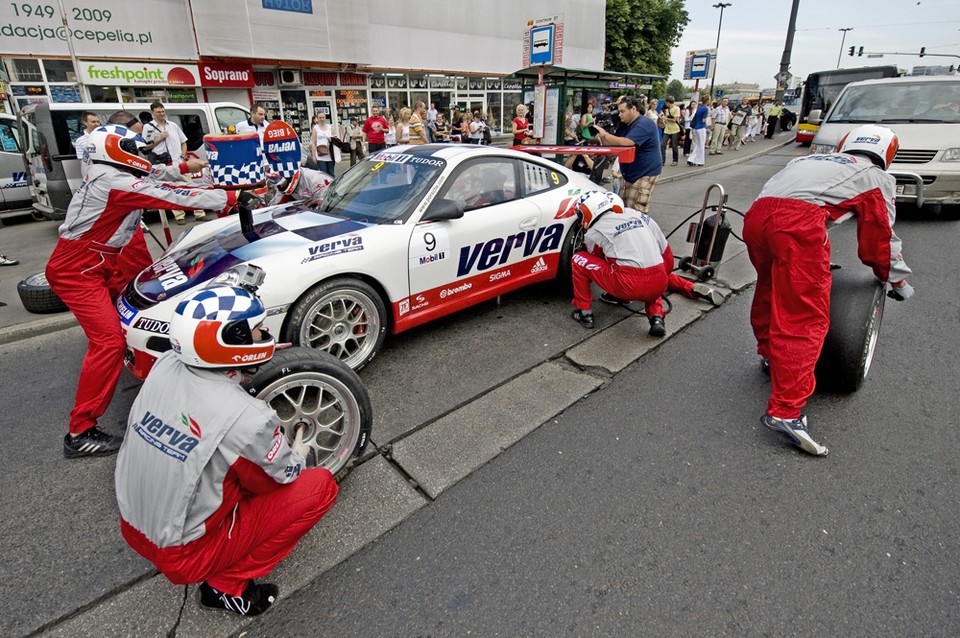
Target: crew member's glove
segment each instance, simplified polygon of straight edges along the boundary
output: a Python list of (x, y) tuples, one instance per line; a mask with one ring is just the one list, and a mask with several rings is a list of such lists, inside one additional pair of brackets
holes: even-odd
[(241, 191), (237, 199), (237, 206), (240, 208), (245, 208), (252, 211), (258, 208), (263, 207), (264, 203), (259, 197), (248, 191)]
[(903, 301), (913, 296), (915, 289), (904, 280), (896, 283), (891, 283), (891, 290), (887, 292), (888, 297), (898, 301)]
[(296, 436), (290, 446), (291, 448), (306, 460), (312, 448), (303, 441), (305, 426), (301, 426), (297, 430)]

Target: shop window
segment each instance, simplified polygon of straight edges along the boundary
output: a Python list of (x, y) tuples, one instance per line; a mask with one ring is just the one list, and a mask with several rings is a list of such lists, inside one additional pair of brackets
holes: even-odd
[(48, 82), (76, 82), (76, 76), (72, 62), (68, 60), (47, 59), (43, 61), (43, 67), (46, 74), (46, 78)]
[(429, 109), (428, 95), (426, 91), (412, 91), (410, 94), (410, 103), (409, 105), (412, 111), (418, 101), (422, 101)]
[(116, 103), (118, 99), (117, 92), (115, 87), (111, 87), (87, 86), (92, 102), (97, 103)]
[(234, 125), (248, 118), (249, 114), (245, 110), (234, 107), (219, 107), (215, 109), (215, 115), (221, 132), (225, 132), (229, 126)]
[[(504, 122), (502, 115), (501, 92), (488, 92), (486, 100), (487, 102), (487, 112), (488, 126), (492, 129), (493, 133), (499, 135), (504, 129)], [(507, 119), (512, 120), (512, 117)]]
[(406, 91), (400, 92), (392, 91), (388, 93), (388, 106), (390, 110), (396, 114), (398, 114), (400, 109), (405, 106), (409, 107), (409, 100)]
[(14, 78), (15, 81), (24, 82), (30, 82), (43, 81), (43, 77), (41, 72), (39, 60), (33, 59), (13, 59), (12, 63)]

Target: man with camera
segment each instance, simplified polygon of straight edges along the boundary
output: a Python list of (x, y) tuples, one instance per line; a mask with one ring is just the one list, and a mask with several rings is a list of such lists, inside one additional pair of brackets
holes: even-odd
[(657, 124), (647, 117), (641, 117), (640, 103), (636, 98), (627, 96), (618, 101), (618, 112), (620, 123), (616, 129), (616, 134), (609, 133), (599, 124), (592, 125), (594, 135), (603, 146), (635, 146), (634, 160), (627, 162), (620, 160), (619, 194), (628, 207), (648, 214), (650, 198), (662, 168), (658, 129)]
[[(154, 119), (144, 125), (142, 131), (142, 137), (147, 144), (144, 150), (147, 159), (152, 164), (157, 165), (161, 164), (177, 166), (187, 151), (186, 137), (179, 125), (166, 119), (164, 105), (158, 101), (149, 105)], [(174, 219), (178, 225), (186, 225), (185, 214), (183, 210), (173, 210)], [(205, 219), (204, 211), (200, 210), (194, 213), (196, 221), (201, 221)]]

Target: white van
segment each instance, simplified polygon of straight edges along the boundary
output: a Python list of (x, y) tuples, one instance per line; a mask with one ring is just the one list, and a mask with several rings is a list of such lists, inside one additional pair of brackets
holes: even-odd
[(813, 153), (833, 153), (844, 135), (855, 127), (867, 123), (879, 124), (893, 129), (899, 138), (899, 149), (890, 168), (897, 181), (897, 199), (938, 209), (943, 205), (960, 205), (960, 75), (943, 76), (910, 76), (854, 82), (845, 87), (821, 123), (812, 143)]
[[(20, 133), (27, 150), (27, 165), (34, 209), (49, 219), (63, 219), (72, 194), (79, 187), (81, 179), (80, 163), (73, 142), (83, 133), (79, 115), (84, 111), (96, 112), (103, 124), (118, 110), (128, 111), (145, 123), (152, 119), (148, 103), (105, 104), (101, 103), (44, 103), (26, 107), (20, 115)], [(236, 103), (164, 103), (167, 119), (178, 124), (187, 136), (187, 151), (204, 159), (203, 135), (213, 132), (221, 133), (249, 116), (249, 111)]]
[(16, 119), (13, 115), (0, 113), (0, 210), (10, 210), (31, 207), (31, 195), (28, 186), (28, 179)]

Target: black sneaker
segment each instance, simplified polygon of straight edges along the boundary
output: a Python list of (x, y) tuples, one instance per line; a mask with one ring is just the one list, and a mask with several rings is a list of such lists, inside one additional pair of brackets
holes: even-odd
[(251, 580), (241, 596), (234, 596), (218, 590), (203, 582), (199, 585), (200, 599), (200, 606), (210, 609), (226, 610), (242, 616), (256, 616), (267, 610), (275, 601), (278, 595), (278, 587), (273, 584), (256, 584)]
[(572, 318), (585, 328), (590, 329), (594, 328), (594, 318), (592, 312), (585, 312), (577, 308), (571, 315)]
[(663, 317), (658, 315), (654, 315), (649, 318), (650, 327), (649, 334), (655, 337), (663, 337), (666, 333), (665, 322)]
[(110, 435), (95, 426), (74, 437), (68, 433), (64, 438), (63, 451), (65, 458), (70, 459), (91, 456), (105, 456), (115, 454), (119, 451), (123, 440), (122, 436)]
[(760, 364), (760, 368), (762, 373), (769, 377), (771, 373), (770, 370), (770, 363), (767, 358), (761, 357)]
[(621, 299), (607, 292), (603, 292), (599, 298), (602, 302), (614, 305), (623, 305), (631, 303), (626, 300)]

